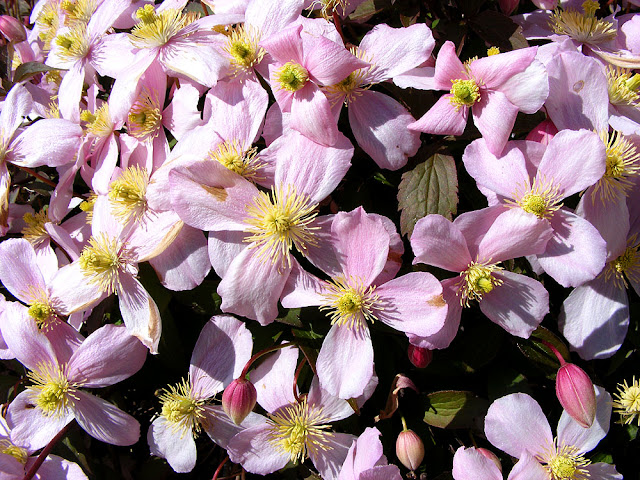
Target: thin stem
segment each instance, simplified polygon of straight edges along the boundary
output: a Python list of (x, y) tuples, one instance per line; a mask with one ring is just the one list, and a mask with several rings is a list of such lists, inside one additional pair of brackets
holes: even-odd
[(401, 416), (401, 420), (403, 428), (403, 431), (407, 431), (408, 429), (406, 421), (404, 417), (405, 416)]
[(342, 40), (345, 44), (345, 40), (342, 28), (341, 21), (340, 17), (334, 9), (332, 16), (334, 25)]
[(20, 169), (28, 173), (44, 183), (56, 189), (57, 185), (55, 182), (54, 182), (44, 177), (34, 170), (30, 168), (22, 166), (16, 165), (14, 166), (16, 166)]
[(229, 456), (226, 456), (222, 462), (219, 465), (214, 473), (212, 480), (218, 480), (218, 477), (221, 472), (223, 467), (228, 460), (229, 460)]
[(258, 352), (251, 357), (245, 366), (239, 377), (240, 378), (245, 378), (251, 366), (256, 360), (264, 355), (269, 353), (286, 347), (296, 345), (292, 342), (288, 342), (282, 344), (266, 348)]
[(31, 480), (35, 475), (42, 464), (48, 455), (54, 447), (66, 434), (73, 424), (74, 422), (72, 421), (65, 426), (45, 447), (40, 453), (35, 461), (29, 470), (24, 477), (23, 480)]
[(300, 363), (297, 368), (295, 372), (293, 386), (293, 393), (296, 400), (298, 402), (300, 401), (300, 397), (298, 395), (297, 387), (298, 383), (298, 379), (300, 374), (303, 367), (307, 362), (306, 355), (305, 357)]
[(553, 352), (556, 357), (557, 357), (559, 361), (561, 366), (565, 364), (566, 362), (563, 357), (559, 352), (551, 343), (544, 340), (538, 340), (542, 343)]

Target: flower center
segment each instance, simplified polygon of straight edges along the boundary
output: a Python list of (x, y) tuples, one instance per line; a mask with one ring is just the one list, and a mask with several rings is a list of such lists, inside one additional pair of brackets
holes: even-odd
[(84, 23), (78, 23), (71, 27), (68, 33), (59, 35), (55, 38), (55, 42), (60, 48), (59, 55), (66, 61), (70, 61), (82, 59), (89, 53), (90, 45), (87, 37), (86, 26)]
[(533, 182), (532, 186), (527, 188), (524, 194), (518, 191), (514, 192), (513, 197), (517, 201), (506, 201), (510, 204), (517, 205), (525, 211), (533, 214), (542, 219), (550, 219), (558, 209), (562, 207), (560, 201), (559, 186), (555, 185), (550, 181), (536, 177)]
[(39, 325), (45, 324), (51, 317), (55, 315), (55, 311), (53, 307), (46, 303), (42, 302), (33, 302), (28, 309), (28, 313), (36, 322)]
[(595, 13), (599, 7), (599, 2), (588, 0), (582, 4), (582, 13), (574, 9), (569, 9), (563, 10), (559, 8), (554, 11), (550, 18), (549, 25), (554, 32), (559, 35), (567, 35), (579, 42), (596, 44), (606, 42), (612, 40), (616, 37), (617, 33), (616, 29), (613, 23), (596, 18)]
[(316, 210), (316, 204), (311, 202), (307, 196), (298, 194), (292, 185), (285, 187), (272, 188), (271, 195), (262, 192), (254, 199), (254, 203), (247, 208), (247, 213), (249, 217), (246, 221), (250, 226), (244, 231), (251, 234), (244, 239), (245, 242), (254, 242), (249, 248), (258, 248), (260, 257), (269, 257), (272, 263), (279, 261), (290, 266), (290, 251), (294, 245), (300, 253), (305, 254), (309, 245), (316, 246), (317, 242), (313, 234), (320, 227), (314, 227), (313, 222), (317, 214)]
[(362, 93), (371, 87), (370, 80), (376, 67), (371, 56), (368, 56), (365, 51), (357, 47), (350, 47), (350, 53), (362, 60), (370, 63), (370, 67), (361, 68), (352, 72), (344, 79), (336, 84), (322, 88), (327, 96), (331, 104), (334, 105), (344, 97), (344, 102), (346, 106), (354, 99), (362, 95)]
[(132, 30), (129, 37), (132, 44), (139, 48), (151, 48), (163, 46), (179, 33), (186, 26), (198, 19), (199, 16), (195, 13), (189, 13), (184, 16), (180, 10), (168, 8), (158, 14), (152, 4), (147, 4), (143, 7), (139, 8), (136, 12), (136, 17), (140, 20)]
[(266, 164), (258, 159), (256, 146), (245, 151), (237, 140), (233, 141), (226, 141), (220, 144), (213, 150), (209, 154), (210, 158), (218, 162), (230, 170), (250, 180), (259, 180), (262, 178), (257, 175), (259, 170)]
[(96, 4), (95, 0), (79, 0), (75, 1), (71, 0), (63, 0), (60, 4), (60, 8), (65, 12), (66, 16), (65, 24), (70, 25), (76, 22), (88, 23), (96, 9), (97, 4)]
[(75, 392), (77, 385), (69, 382), (62, 367), (49, 364), (38, 365), (38, 370), (31, 371), (26, 375), (35, 383), (28, 389), (34, 394), (31, 399), (44, 415), (58, 417), (66, 415), (69, 405), (76, 399)]
[(309, 79), (308, 71), (301, 65), (295, 62), (288, 62), (275, 72), (276, 78), (280, 84), (280, 88), (294, 92), (303, 88)]
[(57, 8), (51, 3), (46, 3), (36, 20), (36, 24), (40, 31), (38, 37), (44, 42), (44, 51), (49, 51), (51, 47), (51, 43), (56, 36), (59, 25), (59, 18)]
[(554, 442), (550, 456), (546, 459), (546, 463), (545, 467), (553, 480), (585, 480), (589, 478), (589, 473), (584, 467), (588, 466), (591, 462), (578, 453), (578, 449), (573, 446), (567, 446), (557, 447)]
[(503, 270), (494, 264), (486, 264), (475, 262), (471, 262), (466, 270), (460, 273), (462, 279), (458, 284), (459, 288), (460, 302), (462, 306), (469, 307), (471, 300), (481, 301), (484, 295), (491, 292), (495, 287), (503, 284), (502, 280), (494, 277), (492, 273), (497, 270)]
[(152, 93), (146, 89), (132, 106), (128, 115), (128, 133), (133, 136), (141, 140), (152, 138), (158, 135), (162, 126), (162, 110), (157, 93)]
[(114, 214), (122, 223), (127, 224), (130, 220), (141, 221), (148, 209), (146, 197), (146, 192), (149, 181), (149, 176), (146, 170), (136, 166), (132, 166), (123, 171), (121, 175), (116, 180), (111, 183), (108, 195), (112, 206), (112, 210)]
[(623, 384), (618, 384), (618, 391), (614, 396), (613, 406), (616, 412), (621, 415), (620, 423), (625, 424), (629, 424), (633, 422), (636, 417), (640, 419), (640, 384), (634, 376), (631, 386), (629, 386), (625, 380)]
[(89, 277), (89, 282), (93, 284), (98, 285), (101, 290), (110, 294), (118, 291), (121, 287), (120, 280), (120, 275), (127, 272), (134, 260), (132, 253), (126, 249), (118, 239), (109, 236), (105, 234), (101, 234), (97, 237), (90, 237), (88, 246), (85, 246), (79, 259), (80, 268), (85, 276)]
[(327, 420), (320, 409), (309, 406), (305, 397), (301, 402), (279, 409), (276, 414), (271, 414), (268, 423), (272, 426), (269, 434), (271, 443), (280, 451), (288, 453), (293, 464), (303, 461), (311, 454), (315, 456), (320, 450), (326, 451), (331, 448), (328, 444), (328, 439), (334, 434), (326, 431), (331, 425), (325, 424)]
[(204, 400), (193, 398), (191, 387), (187, 380), (184, 380), (175, 386), (170, 386), (161, 393), (160, 400), (162, 403), (161, 414), (169, 423), (176, 430), (182, 431), (183, 435), (189, 432), (194, 432), (196, 433), (200, 431), (200, 423), (204, 416)]
[(612, 104), (617, 105), (624, 105), (637, 106), (640, 102), (640, 74), (633, 74), (630, 70), (609, 65), (606, 72), (607, 74), (609, 99)]
[(638, 252), (640, 245), (636, 241), (635, 235), (628, 239), (628, 246), (624, 253), (606, 265), (604, 272), (606, 282), (612, 280), (615, 286), (621, 289), (629, 287), (625, 277), (635, 282), (640, 281), (640, 252)]
[(331, 318), (332, 324), (336, 323), (340, 326), (346, 325), (350, 328), (360, 329), (365, 328), (367, 320), (373, 323), (377, 318), (375, 314), (375, 310), (382, 310), (380, 303), (379, 295), (373, 294), (377, 286), (367, 286), (359, 279), (350, 277), (348, 281), (340, 276), (326, 283), (327, 292), (323, 294), (323, 303), (319, 310), (329, 310), (328, 316)]
[(602, 202), (611, 201), (616, 199), (620, 192), (626, 197), (634, 184), (633, 177), (637, 176), (640, 172), (640, 156), (635, 145), (617, 131), (608, 134), (604, 131), (600, 133), (600, 137), (606, 146), (606, 170), (604, 175), (594, 186), (592, 190), (592, 201), (595, 201), (595, 197), (599, 196)]
[(114, 128), (109, 114), (108, 103), (105, 102), (93, 113), (87, 110), (82, 111), (80, 115), (81, 120), (85, 123), (85, 128), (92, 134), (97, 137), (102, 138), (109, 136), (113, 131)]
[(21, 232), (24, 238), (35, 247), (39, 246), (49, 238), (49, 235), (44, 226), (49, 220), (47, 212), (47, 207), (45, 206), (41, 211), (35, 214), (27, 213), (23, 216), (23, 220), (25, 221), (26, 225)]
[(474, 79), (456, 79), (452, 81), (452, 87), (450, 91), (452, 97), (450, 97), (450, 103), (455, 106), (457, 111), (463, 106), (470, 107), (479, 101), (481, 96), (479, 87)]
[(231, 60), (232, 66), (235, 75), (242, 71), (247, 73), (257, 64), (261, 61), (265, 54), (264, 49), (258, 45), (261, 37), (259, 30), (247, 25), (237, 26), (231, 29), (227, 42), (223, 48)]
[(0, 442), (0, 453), (6, 454), (12, 456), (22, 464), (26, 464), (29, 455), (26, 449), (17, 446), (13, 444), (7, 439), (2, 439)]

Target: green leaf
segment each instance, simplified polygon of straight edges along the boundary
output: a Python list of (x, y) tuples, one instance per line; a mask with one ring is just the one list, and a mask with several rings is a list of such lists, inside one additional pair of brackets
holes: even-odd
[(412, 170), (403, 174), (398, 190), (399, 211), (401, 211), (400, 224), (402, 235), (411, 235), (416, 222), (421, 218), (429, 214), (440, 214), (449, 219), (456, 213), (458, 200), (458, 182), (455, 164), (452, 156), (440, 154), (435, 154), (426, 161), (418, 165)]
[(430, 425), (441, 428), (482, 428), (482, 421), (490, 403), (485, 399), (478, 397), (473, 393), (468, 391), (458, 391), (448, 390), (431, 393), (427, 397), (427, 407), (424, 416), (424, 421)]
[(40, 62), (27, 62), (18, 66), (15, 72), (13, 82), (17, 83), (29, 78), (30, 77), (39, 73), (48, 72), (54, 70), (60, 70), (55, 68), (51, 67)]
[(570, 360), (570, 354), (568, 349), (560, 339), (550, 331), (540, 325), (532, 334), (529, 340), (520, 339), (516, 339), (518, 347), (523, 354), (528, 358), (538, 364), (555, 369), (560, 367), (558, 360), (548, 347), (539, 342), (535, 341), (537, 339), (544, 340), (552, 344), (566, 360)]

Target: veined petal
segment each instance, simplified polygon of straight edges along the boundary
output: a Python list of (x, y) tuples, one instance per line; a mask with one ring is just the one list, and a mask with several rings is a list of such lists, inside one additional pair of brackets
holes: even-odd
[(407, 128), (411, 130), (440, 135), (461, 135), (464, 131), (467, 123), (469, 107), (456, 107), (450, 101), (452, 94), (445, 94), (439, 98), (437, 102), (419, 119), (416, 122), (409, 124)]
[(183, 473), (190, 472), (194, 467), (196, 463), (197, 453), (196, 446), (193, 435), (189, 432), (183, 432), (177, 431), (170, 423), (169, 425), (164, 417), (160, 416), (154, 420), (149, 428), (147, 435), (147, 439), (150, 449), (150, 454), (166, 459), (173, 470), (178, 473)]
[(6, 161), (22, 166), (35, 167), (44, 165), (55, 167), (73, 162), (75, 158), (82, 139), (83, 132), (80, 126), (67, 120), (54, 118), (39, 120), (21, 133), (12, 144), (12, 150), (7, 154)]
[(274, 472), (286, 466), (289, 461), (290, 457), (289, 453), (284, 450), (277, 449), (272, 442), (272, 427), (265, 422), (261, 425), (251, 427), (237, 434), (229, 443), (227, 449), (229, 457), (232, 462), (241, 464), (243, 468), (249, 472), (261, 475), (266, 475)]
[(333, 85), (344, 79), (352, 72), (358, 69), (369, 67), (369, 63), (360, 59), (351, 53), (341, 44), (336, 43), (322, 35), (316, 36), (303, 31), (301, 35), (303, 46), (303, 64), (308, 70), (311, 77), (320, 85)]
[(0, 243), (0, 280), (5, 288), (13, 295), (24, 303), (29, 304), (35, 300), (31, 294), (38, 292), (45, 293), (47, 290), (45, 281), (38, 265), (36, 254), (32, 245), (26, 239), (9, 239)]
[(450, 41), (446, 41), (439, 51), (436, 59), (434, 81), (436, 88), (440, 90), (448, 90), (451, 88), (452, 80), (466, 77), (466, 72), (464, 66), (457, 56), (454, 43)]
[(498, 468), (493, 461), (483, 455), (473, 447), (467, 448), (463, 447), (459, 447), (454, 456), (453, 461), (453, 469), (452, 474), (455, 480), (503, 480), (502, 472)]
[(315, 84), (310, 82), (301, 89), (295, 92), (291, 106), (291, 113), (289, 126), (293, 129), (298, 131), (315, 142), (323, 145), (332, 146), (335, 144), (340, 134), (328, 100), (324, 93)]
[(295, 402), (291, 380), (294, 376), (299, 352), (297, 348), (291, 347), (287, 347), (273, 353), (262, 363), (254, 370), (250, 374), (250, 378), (256, 388), (258, 398), (258, 402), (267, 412), (272, 413), (282, 407)]
[(32, 107), (32, 99), (30, 94), (22, 83), (17, 83), (11, 88), (6, 97), (0, 114), (0, 131), (2, 131), (2, 136), (0, 142), (9, 143), (14, 133), (23, 121), (23, 117), (29, 113)]
[(523, 72), (532, 62), (535, 58), (537, 51), (537, 47), (529, 47), (489, 56), (475, 60), (470, 63), (470, 70), (474, 77), (480, 80), (489, 88), (495, 88), (501, 85), (514, 75)]
[(472, 107), (472, 111), (474, 122), (478, 129), (482, 134), (488, 148), (490, 152), (496, 155), (500, 155), (504, 148), (508, 140), (514, 125), (518, 110), (516, 106), (512, 104), (502, 92), (487, 90), (483, 94), (481, 99)]
[(411, 237), (411, 245), (415, 255), (414, 263), (424, 263), (455, 272), (461, 272), (465, 270), (472, 259), (467, 246), (467, 241), (458, 227), (441, 215), (430, 214), (417, 221)]
[(138, 338), (150, 351), (152, 354), (156, 354), (161, 332), (161, 320), (157, 305), (153, 299), (142, 285), (135, 277), (125, 274), (120, 276), (120, 280), (121, 284), (118, 290), (119, 304), (123, 319), (130, 334)]

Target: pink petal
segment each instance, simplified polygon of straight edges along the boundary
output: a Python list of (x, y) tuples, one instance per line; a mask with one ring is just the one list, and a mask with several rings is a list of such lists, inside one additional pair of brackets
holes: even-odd
[(265, 417), (251, 412), (240, 425), (236, 425), (228, 416), (224, 411), (223, 407), (219, 405), (204, 405), (204, 417), (202, 426), (212, 441), (223, 448), (227, 448), (229, 441), (236, 435), (245, 429), (265, 423)]
[(7, 153), (6, 160), (21, 166), (34, 167), (45, 165), (54, 167), (73, 162), (81, 142), (83, 133), (82, 127), (65, 119), (41, 119), (23, 131), (11, 144), (11, 150)]
[(302, 65), (303, 55), (301, 33), (303, 25), (293, 25), (271, 35), (267, 38), (261, 41), (260, 44), (273, 58), (277, 63), (282, 64), (289, 62), (294, 62)]
[(505, 282), (485, 295), (480, 303), (481, 310), (487, 317), (513, 335), (524, 338), (528, 338), (541, 322), (546, 314), (549, 313), (549, 294), (540, 282), (528, 277), (507, 271), (494, 272), (494, 277)]
[[(309, 404), (321, 409), (326, 422), (333, 422), (345, 419), (354, 414), (353, 407), (344, 399), (338, 397), (331, 394), (320, 386), (320, 382), (318, 377), (314, 376), (312, 380), (307, 399)], [(377, 378), (374, 374), (364, 389), (363, 395), (356, 397), (358, 405), (363, 405), (365, 400), (361, 400), (365, 397), (370, 398), (377, 385)]]
[(239, 376), (243, 368), (251, 356), (253, 344), (251, 334), (243, 323), (233, 317), (225, 315), (213, 316), (202, 330), (193, 351), (190, 363), (189, 377), (191, 382), (193, 395), (199, 398), (206, 399), (223, 390), (226, 385)]
[[(245, 12), (245, 24), (255, 27), (265, 35), (269, 35), (282, 30), (298, 18), (302, 12), (302, 2), (298, 0), (290, 2), (282, 2), (278, 0), (264, 0), (260, 2), (249, 2)], [(216, 12), (223, 8), (222, 3), (220, 6), (216, 6)]]
[[(87, 478), (80, 466), (55, 455), (48, 455), (39, 468), (38, 471), (34, 477), (37, 480), (87, 480)], [(29, 468), (30, 463), (29, 461), (25, 467)]]
[(255, 426), (247, 429), (239, 433), (231, 439), (227, 448), (230, 460), (235, 463), (241, 464), (244, 469), (251, 473), (262, 475), (266, 475), (274, 472), (286, 466), (290, 457), (287, 452), (274, 446), (272, 439), (272, 426), (266, 423), (260, 426)]
[(67, 71), (61, 81), (58, 95), (59, 113), (62, 118), (76, 122), (80, 121), (80, 111), (79, 106), (82, 95), (82, 90), (85, 77), (85, 69), (82, 61), (77, 61)]
[(140, 425), (135, 419), (112, 404), (102, 399), (81, 391), (75, 391), (77, 398), (72, 405), (76, 421), (91, 436), (103, 442), (115, 445), (125, 446), (135, 444), (140, 436)]
[(615, 259), (625, 251), (627, 246), (627, 238), (630, 227), (629, 210), (627, 206), (626, 195), (622, 192), (616, 191), (613, 198), (603, 202), (600, 198), (598, 194), (593, 195), (594, 189), (590, 188), (581, 198), (575, 213), (584, 218), (596, 228), (607, 244), (607, 260)]
[[(228, 60), (221, 56), (218, 50), (215, 46), (206, 44), (207, 32), (196, 32), (186, 39), (179, 42), (172, 42), (165, 45), (161, 52), (159, 59), (167, 72), (185, 76), (204, 86), (213, 87), (216, 83), (221, 74), (228, 64)], [(198, 42), (198, 37), (202, 37), (206, 39), (202, 43)]]
[(536, 459), (525, 450), (520, 456), (520, 459), (509, 473), (508, 480), (549, 480), (549, 473)]
[(293, 129), (298, 131), (315, 142), (323, 145), (332, 146), (335, 144), (339, 136), (336, 120), (332, 114), (330, 104), (324, 93), (313, 83), (310, 82), (301, 89), (295, 92), (291, 106), (291, 114), (289, 122), (289, 126)]
[(559, 194), (564, 198), (583, 190), (597, 181), (604, 175), (606, 166), (606, 155), (605, 146), (597, 133), (585, 130), (574, 131), (564, 130), (555, 135), (549, 144), (539, 165), (537, 177), (552, 179), (553, 185), (559, 187)]
[(348, 77), (350, 73), (361, 68), (365, 68), (369, 67), (369, 63), (359, 58), (352, 54), (341, 44), (336, 43), (323, 36), (315, 36), (304, 31), (301, 36), (303, 44), (303, 53), (304, 57), (303, 64), (308, 70), (311, 77), (320, 85), (326, 86), (335, 84)]
[(605, 463), (593, 463), (585, 467), (585, 470), (590, 473), (590, 478), (596, 478), (600, 480), (623, 480), (623, 476), (619, 473), (617, 471), (615, 466)]
[(466, 127), (469, 111), (469, 107), (456, 107), (450, 101), (452, 94), (445, 94), (439, 98), (437, 102), (419, 119), (415, 122), (408, 125), (409, 130), (441, 135), (461, 135), (464, 131)]
[(398, 467), (394, 465), (381, 465), (372, 468), (368, 470), (362, 472), (358, 478), (358, 480), (402, 480), (403, 478)]
[(314, 305), (319, 306), (323, 304), (324, 300), (322, 293), (326, 291), (326, 283), (302, 269), (298, 262), (293, 263), (291, 272), (284, 287), (281, 299), (282, 306), (286, 308), (295, 308)]
[(153, 354), (157, 353), (157, 349), (161, 333), (162, 324), (157, 305), (153, 299), (139, 281), (134, 277), (129, 275), (123, 274), (120, 279), (120, 284), (118, 292), (120, 310), (128, 332), (139, 339), (150, 351)]
[(411, 237), (411, 245), (415, 255), (414, 263), (424, 263), (455, 272), (463, 272), (472, 260), (471, 256), (467, 247), (467, 242), (461, 231), (450, 221), (440, 215), (431, 214), (417, 221)]
[(420, 133), (408, 130), (407, 126), (416, 121), (403, 106), (389, 96), (373, 91), (363, 91), (360, 96), (356, 97), (349, 102), (349, 118), (353, 133), (359, 146), (382, 168), (396, 170), (406, 165), (408, 157), (415, 155), (420, 145)]
[(259, 255), (257, 248), (252, 248), (252, 244), (244, 249), (232, 262), (218, 287), (218, 294), (222, 297), (221, 310), (257, 320), (263, 325), (271, 323), (277, 316), (278, 312), (277, 303), (289, 274), (291, 267), (283, 264), (279, 261), (274, 262), (268, 257)]
[(564, 287), (577, 286), (595, 278), (604, 268), (606, 256), (606, 244), (595, 228), (590, 223), (565, 209), (559, 209), (550, 220), (555, 233), (548, 243), (547, 248), (543, 254), (537, 255), (538, 260), (544, 271)]
[(601, 275), (597, 278), (574, 289), (564, 301), (558, 319), (559, 329), (571, 346), (572, 350), (577, 351), (581, 358), (588, 360), (611, 357), (620, 347), (626, 336), (629, 325), (629, 313), (628, 298), (626, 290), (615, 285), (612, 280), (606, 281)]
[(564, 445), (576, 447), (578, 453), (583, 454), (594, 449), (598, 444), (607, 434), (609, 430), (612, 407), (612, 397), (604, 388), (596, 385), (595, 386), (597, 407), (596, 408), (596, 417), (592, 426), (588, 428), (584, 428), (564, 411), (563, 412), (558, 423), (557, 434), (558, 432), (558, 446)]
[(439, 51), (436, 60), (434, 81), (435, 83), (435, 87), (440, 90), (451, 90), (452, 80), (463, 78), (466, 78), (466, 71), (461, 61), (459, 60), (455, 50), (455, 45), (450, 41), (446, 41)]
[(502, 473), (495, 464), (495, 463), (483, 455), (473, 447), (467, 448), (463, 447), (459, 447), (456, 452), (453, 459), (453, 469), (452, 474), (455, 480), (503, 480)]
[(325, 339), (317, 359), (317, 369), (321, 387), (332, 395), (345, 399), (354, 398), (363, 394), (365, 388), (373, 374), (373, 349), (368, 327), (364, 326), (358, 329), (334, 324)]
[(537, 60), (533, 60), (532, 62), (524, 71), (513, 76), (496, 88), (506, 96), (510, 103), (516, 106), (522, 113), (532, 114), (541, 109), (549, 94), (549, 81), (546, 69), (542, 63)]
[(293, 392), (293, 384), (292, 380), (296, 369), (299, 352), (297, 348), (287, 347), (273, 353), (254, 370), (250, 374), (250, 378), (256, 388), (258, 398), (258, 402), (267, 412), (272, 413), (281, 408), (296, 401)]
[(248, 245), (245, 241), (246, 233), (241, 231), (213, 231), (208, 233), (208, 243), (207, 247), (210, 261), (216, 274), (221, 278), (225, 276), (230, 264)]
[(56, 298), (56, 308), (59, 313), (66, 315), (86, 310), (97, 303), (105, 297), (98, 286), (89, 282), (81, 269), (78, 261), (75, 261), (59, 269), (52, 279), (49, 286), (52, 298)]
[(387, 217), (381, 215), (369, 213), (369, 215), (380, 220), (390, 237), (389, 251), (386, 264), (382, 272), (376, 278), (373, 283), (379, 285), (387, 282), (395, 277), (402, 265), (402, 257), (404, 253), (404, 245), (402, 239), (398, 233), (395, 224)]
[(425, 272), (411, 272), (403, 276), (392, 280), (378, 287), (374, 292), (380, 297), (379, 302), (382, 307), (377, 314), (378, 319), (397, 330), (413, 335), (423, 337), (436, 334), (444, 325), (447, 312), (447, 306), (442, 296), (442, 285), (432, 274)]
[(536, 56), (537, 47), (530, 47), (485, 57), (475, 60), (470, 63), (470, 70), (475, 78), (482, 81), (488, 88), (495, 88), (501, 85), (514, 75), (522, 72), (529, 66)]
[(0, 116), (0, 128), (2, 135), (0, 142), (8, 144), (17, 128), (21, 125), (23, 119), (31, 110), (33, 101), (28, 91), (22, 83), (16, 83), (10, 90), (6, 96)]
[(480, 132), (485, 140), (487, 147), (491, 153), (498, 155), (502, 152), (508, 140), (514, 125), (518, 110), (516, 106), (512, 104), (502, 92), (488, 90), (483, 93), (482, 97), (478, 103), (472, 107), (472, 111), (474, 122)]
[(337, 477), (344, 462), (349, 448), (355, 439), (355, 436), (348, 434), (334, 432), (332, 436), (327, 439), (327, 450), (319, 449), (315, 452), (310, 452), (310, 457), (312, 462), (320, 474), (322, 478), (329, 479), (333, 479)]
[(527, 450), (530, 454), (543, 456), (545, 452), (552, 444), (553, 438), (549, 424), (539, 404), (527, 394), (517, 393), (505, 396), (494, 401), (490, 407), (485, 418), (485, 435), (492, 444), (514, 457), (519, 457), (523, 451)]
[(145, 362), (147, 351), (143, 345), (136, 338), (131, 336), (125, 327), (107, 324), (92, 333), (75, 352), (68, 363), (67, 374), (70, 381), (81, 382), (84, 388), (99, 388), (117, 383), (135, 374)]
[(196, 463), (197, 453), (196, 446), (193, 435), (190, 431), (180, 431), (175, 429), (173, 424), (168, 423), (164, 417), (160, 416), (154, 420), (149, 429), (147, 435), (147, 439), (150, 449), (150, 454), (166, 459), (173, 470), (178, 473), (186, 473), (191, 471), (194, 467)]
[(31, 304), (36, 299), (32, 297), (34, 293), (43, 294), (47, 291), (46, 284), (39, 267), (33, 246), (26, 239), (8, 239), (0, 244), (0, 280), (5, 288), (18, 299), (27, 304)]

